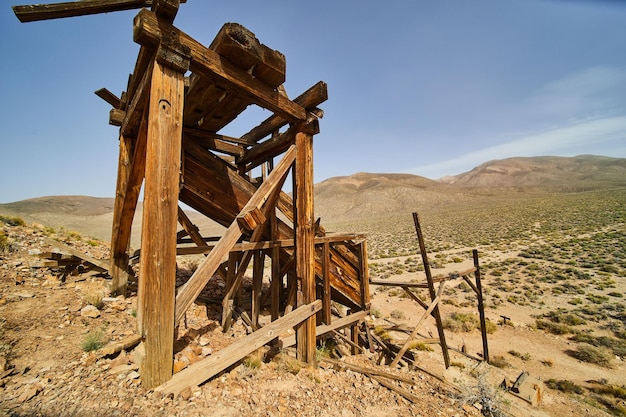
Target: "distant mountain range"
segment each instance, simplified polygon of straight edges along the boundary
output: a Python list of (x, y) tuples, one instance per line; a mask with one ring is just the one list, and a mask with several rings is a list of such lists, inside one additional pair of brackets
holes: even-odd
[[(626, 159), (587, 155), (572, 157), (519, 157), (487, 162), (465, 173), (436, 180), (409, 174), (363, 173), (327, 179), (315, 186), (316, 215), (325, 219), (342, 220), (381, 216), (414, 211), (417, 207), (433, 209), (481, 199), (488, 195), (504, 195), (522, 192), (542, 193), (577, 192), (626, 186)], [(79, 196), (52, 196), (31, 199), (0, 205), (0, 214), (19, 216), (30, 222), (36, 222), (56, 228), (61, 227), (105, 240), (110, 240), (114, 199)], [(197, 213), (189, 213), (192, 219), (204, 233), (218, 233), (223, 229)], [(138, 229), (141, 218), (142, 207), (139, 203), (134, 227)], [(133, 246), (138, 244), (138, 233), (134, 233)]]

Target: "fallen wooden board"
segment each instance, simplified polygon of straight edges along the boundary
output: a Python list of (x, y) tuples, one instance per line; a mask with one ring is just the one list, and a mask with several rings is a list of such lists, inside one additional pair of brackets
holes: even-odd
[(126, 350), (138, 344), (141, 340), (141, 336), (137, 335), (133, 335), (114, 343), (106, 346), (98, 351), (97, 354), (100, 357), (110, 356), (122, 351), (122, 350)]
[(64, 243), (51, 238), (44, 238), (44, 242), (49, 245), (59, 249), (62, 252), (75, 256), (96, 267), (103, 270), (108, 272), (110, 266), (108, 260), (99, 260), (92, 257), (79, 251)]
[(322, 304), (319, 299), (314, 302), (300, 307), (279, 319), (265, 326), (259, 330), (200, 361), (175, 374), (169, 381), (157, 387), (155, 391), (176, 396), (187, 387), (200, 384), (204, 382), (274, 339), (281, 333), (292, 328), (314, 314), (321, 309)]
[[(330, 325), (321, 325), (316, 327), (316, 335), (320, 336), (330, 332), (334, 330), (338, 330), (349, 326), (354, 323), (362, 320), (366, 317), (367, 313), (366, 311), (361, 311), (348, 315), (345, 317), (333, 320)], [(296, 341), (295, 335), (294, 335), (281, 339), (283, 349), (295, 345)]]

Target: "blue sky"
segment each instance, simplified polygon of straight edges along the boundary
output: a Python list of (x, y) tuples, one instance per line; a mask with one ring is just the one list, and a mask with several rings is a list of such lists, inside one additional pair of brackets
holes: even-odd
[[(174, 24), (207, 46), (224, 22), (239, 22), (255, 33), (261, 42), (285, 54), (287, 61), (287, 93), (293, 98), (321, 79), (328, 84), (329, 100), (321, 106), (326, 111), (315, 141), (315, 181), (358, 172), (403, 172), (434, 178), (461, 173), (489, 160), (518, 156), (594, 154), (626, 158), (626, 1), (528, 0), (351, 1), (321, 0), (314, 2), (285, 1), (190, 0), (181, 7)], [(139, 48), (132, 40), (132, 21), (137, 11), (20, 24), (6, 2), (0, 7), (0, 90), (4, 98), (0, 102), (0, 203), (47, 195), (88, 195), (104, 197), (114, 196), (117, 164), (118, 129), (107, 124), (110, 106), (92, 93), (104, 86), (119, 96), (125, 87)], [(242, 121), (223, 133), (241, 135), (269, 114), (249, 110)]]

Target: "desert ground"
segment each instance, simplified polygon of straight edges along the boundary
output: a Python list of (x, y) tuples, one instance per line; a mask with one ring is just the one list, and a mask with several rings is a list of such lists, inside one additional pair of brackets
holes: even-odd
[[(452, 189), (442, 193), (429, 190), (401, 206), (393, 206), (394, 195), (407, 194), (403, 184), (393, 193), (388, 186), (364, 205), (334, 196), (335, 209), (346, 209), (332, 218), (323, 193), (319, 195), (320, 214), (327, 231), (367, 233), (368, 237), (370, 279), (414, 283), (425, 282), (424, 266), (417, 242), (411, 211), (419, 212), (429, 264), (434, 276), (446, 280), (440, 306), (452, 365), (446, 370), (440, 346), (432, 343), (415, 343), (411, 350), (415, 361), (392, 368), (376, 353), (346, 354), (349, 349), (339, 339), (319, 345), (319, 357), (340, 356), (342, 361), (381, 370), (399, 376), (394, 383), (414, 396), (414, 402), (366, 375), (320, 361), (318, 369), (302, 367), (286, 349), (270, 359), (262, 351), (215, 378), (175, 399), (142, 390), (132, 350), (108, 357), (100, 354), (101, 348), (135, 334), (135, 294), (125, 299), (108, 297), (106, 277), (79, 275), (62, 276), (62, 272), (40, 266), (40, 253), (52, 250), (44, 238), (54, 237), (96, 258), (108, 258), (107, 232), (97, 236), (85, 230), (34, 223), (36, 216), (25, 215), (25, 224), (13, 224), (14, 210), (3, 216), (4, 247), (0, 255), (0, 352), (2, 358), (0, 378), (0, 409), (6, 415), (158, 415), (361, 416), (426, 415), (459, 416), (482, 415), (542, 416), (626, 416), (626, 301), (626, 188), (618, 187), (509, 190), (483, 188), (471, 191)], [(219, 305), (195, 306), (177, 332), (175, 366), (179, 370), (227, 345), (248, 331), (240, 319), (230, 333), (221, 333)], [(401, 343), (425, 311), (399, 288), (371, 285), (372, 305), (367, 321), (372, 331), (384, 340)], [(488, 331), (489, 363), (481, 360), (482, 342), (478, 328), (476, 296), (468, 285), (454, 275), (473, 265), (471, 250), (478, 249)], [(509, 386), (523, 371), (528, 373), (521, 397), (541, 391), (540, 403), (534, 404), (497, 388), (504, 379)], [(198, 258), (179, 259), (179, 278), (184, 279), (197, 266)], [(429, 340), (438, 333), (431, 317), (421, 326), (417, 339)], [(342, 186), (363, 180), (363, 175), (341, 179)], [(220, 280), (211, 280), (209, 291), (220, 292)], [(82, 312), (90, 305), (96, 307), (93, 318)], [(426, 290), (416, 290), (417, 296), (428, 302)], [(376, 177), (376, 183), (388, 183), (390, 178)], [(398, 382), (403, 377), (414, 381), (410, 384)], [(493, 414), (484, 406), (493, 404)], [(363, 200), (365, 193), (353, 193)]]

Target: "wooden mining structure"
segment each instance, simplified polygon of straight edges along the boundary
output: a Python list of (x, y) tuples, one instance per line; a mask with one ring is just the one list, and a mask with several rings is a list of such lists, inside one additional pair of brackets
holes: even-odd
[[(307, 363), (315, 362), (316, 325), (331, 325), (331, 302), (339, 302), (354, 313), (370, 308), (366, 241), (362, 235), (329, 235), (314, 217), (313, 192), (313, 136), (319, 132), (320, 104), (327, 99), (327, 85), (321, 81), (291, 100), (283, 88), (286, 71), (284, 55), (260, 43), (252, 32), (238, 24), (226, 23), (208, 48), (173, 25), (181, 0), (126, 1), (118, 0), (92, 0), (44, 5), (15, 6), (13, 10), (22, 22), (146, 7), (134, 19), (133, 38), (141, 47), (125, 92), (118, 97), (104, 88), (95, 93), (112, 105), (110, 123), (120, 127), (118, 172), (111, 246), (112, 290), (125, 295), (130, 268), (128, 254), (132, 224), (142, 184), (144, 191), (137, 318), (144, 355), (139, 367), (144, 387), (170, 386), (173, 393), (185, 384), (200, 383), (214, 375), (215, 359), (228, 363), (246, 355), (245, 350), (214, 355), (181, 372), (181, 383), (172, 378), (174, 329), (212, 277), (217, 274), (225, 279), (222, 325), (227, 328), (232, 317), (234, 297), (242, 284), (244, 273), (252, 261), (253, 283), (250, 318), (258, 330), (249, 335), (248, 352), (279, 338), (280, 333), (295, 326), (298, 358)], [(218, 133), (251, 105), (265, 109), (271, 116), (240, 137), (229, 137)], [(181, 209), (181, 202), (227, 228), (218, 241), (204, 237)], [(180, 253), (205, 253), (205, 258), (188, 281), (176, 289), (176, 260)], [(261, 306), (261, 288), (266, 257), (271, 260), (270, 306), (272, 322), (260, 328), (258, 323)], [(293, 198), (281, 190), (287, 178), (292, 179)], [(184, 241), (193, 241), (195, 248), (184, 247)], [(252, 177), (252, 170), (263, 172), (260, 178)]]

